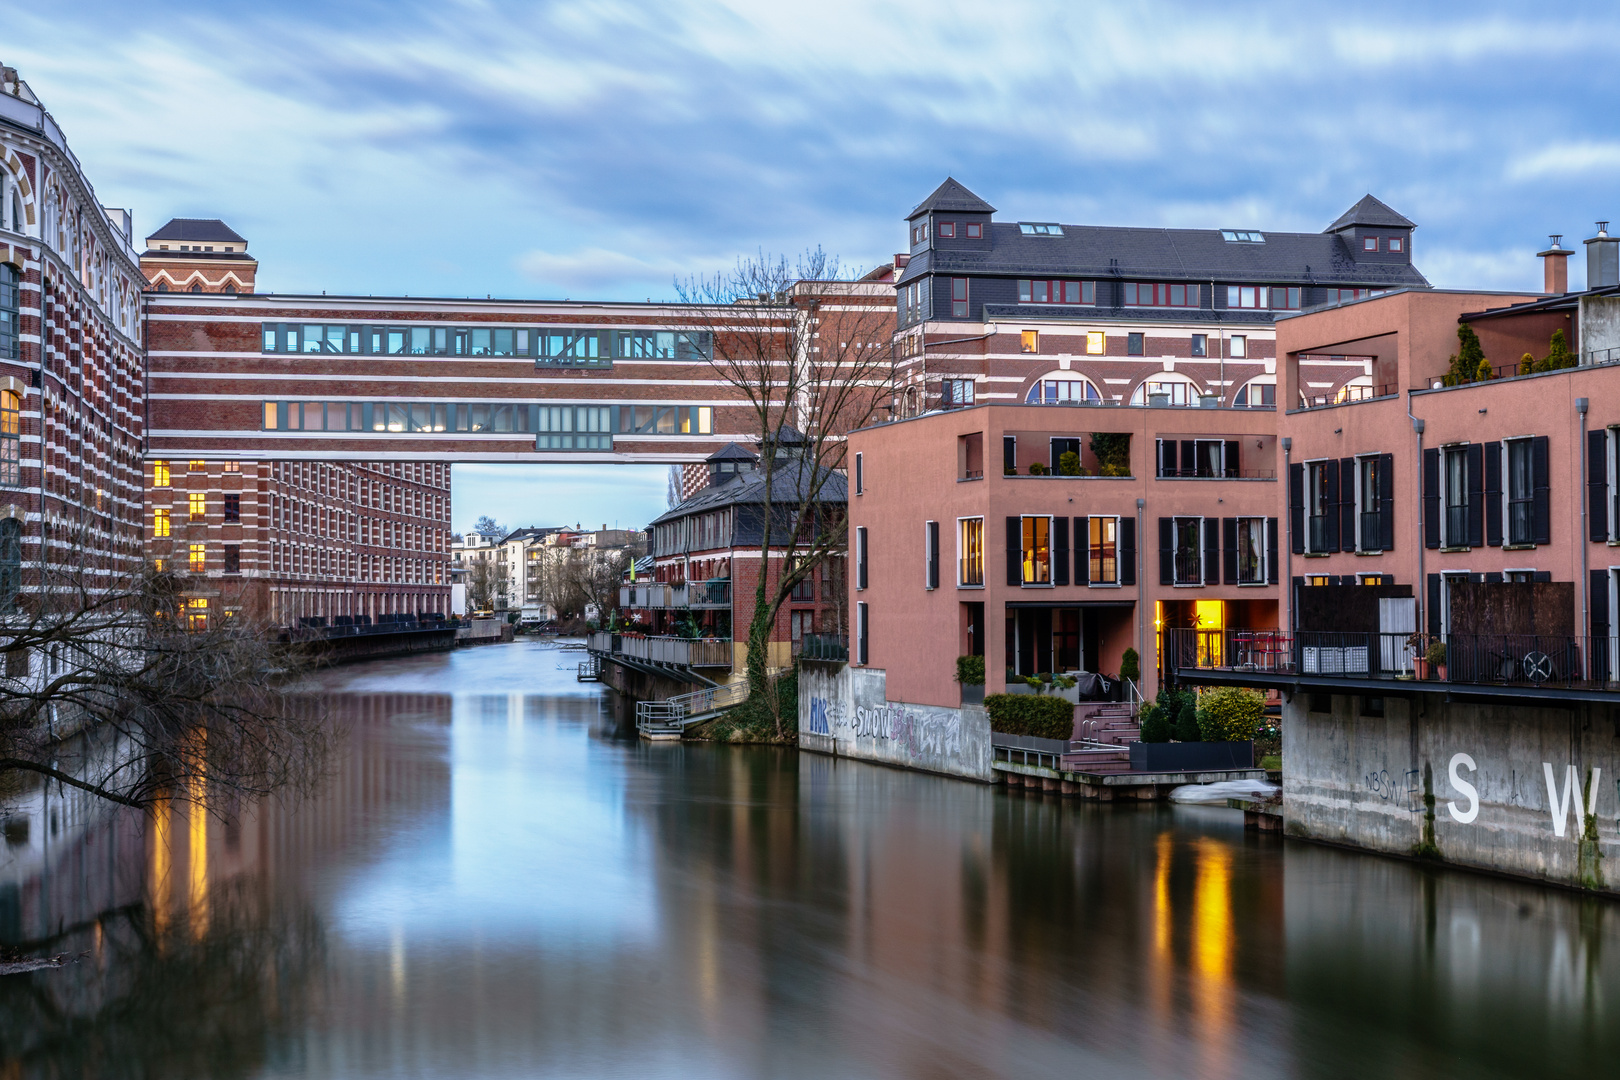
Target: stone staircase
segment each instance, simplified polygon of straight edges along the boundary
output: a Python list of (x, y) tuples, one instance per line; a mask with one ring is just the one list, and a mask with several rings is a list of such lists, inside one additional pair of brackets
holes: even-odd
[(1139, 740), (1139, 727), (1128, 704), (1111, 702), (1087, 702), (1077, 705), (1075, 730), (1067, 752), (1061, 757), (1064, 770), (1094, 773), (1118, 773), (1130, 771), (1128, 743)]

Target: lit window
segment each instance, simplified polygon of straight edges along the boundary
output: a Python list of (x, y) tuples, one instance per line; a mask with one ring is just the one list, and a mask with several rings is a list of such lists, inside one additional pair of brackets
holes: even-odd
[(15, 485), (21, 483), (20, 468), (20, 416), (21, 396), (10, 390), (0, 392), (0, 484)]
[(1111, 516), (1094, 516), (1089, 518), (1089, 583), (1093, 585), (1119, 584), (1118, 543), (1118, 532), (1119, 518)]
[(240, 462), (229, 461), (222, 464), (222, 471), (225, 473), (240, 473)]
[(153, 562), (155, 572), (160, 573), (164, 572), (165, 560), (161, 558), (156, 558)]
[(1022, 585), (1046, 585), (1051, 583), (1051, 562), (1050, 533), (1052, 518), (1045, 516), (1024, 516), (1022, 520)]
[(186, 605), (188, 622), (189, 627), (194, 630), (202, 630), (206, 628), (208, 609), (208, 600), (204, 598), (194, 598), (187, 601)]
[(152, 480), (154, 488), (164, 488), (170, 486), (170, 471), (167, 461), (158, 460), (153, 462), (153, 469)]
[(1037, 331), (1027, 330), (1021, 332), (1021, 351), (1025, 353), (1039, 353), (1039, 335)]
[(193, 492), (188, 494), (188, 503), (189, 519), (194, 522), (203, 521), (206, 515), (206, 495), (201, 492)]
[(153, 533), (155, 537), (166, 537), (171, 535), (170, 509), (166, 508), (155, 508), (153, 512)]
[(967, 518), (960, 521), (959, 548), (959, 586), (984, 586), (984, 523), (982, 518)]
[(1088, 355), (1104, 355), (1106, 348), (1106, 334), (1102, 332), (1088, 332), (1086, 336), (1086, 351)]
[(192, 460), (188, 462), (188, 472), (206, 472), (206, 462), (198, 460)]
[(206, 564), (206, 549), (204, 544), (190, 544), (188, 550), (188, 569), (194, 573), (200, 573), (204, 571)]

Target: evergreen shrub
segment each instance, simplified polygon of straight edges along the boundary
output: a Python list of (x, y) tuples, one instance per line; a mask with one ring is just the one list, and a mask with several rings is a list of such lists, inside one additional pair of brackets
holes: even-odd
[(1217, 742), (1242, 742), (1252, 740), (1264, 711), (1264, 695), (1259, 691), (1243, 687), (1228, 686), (1208, 689), (1198, 697), (1197, 722), (1204, 741)]
[(992, 730), (1003, 734), (1032, 736), (1039, 738), (1068, 740), (1072, 737), (1074, 720), (1074, 705), (1061, 698), (1042, 695), (1016, 694), (995, 694), (986, 696), (984, 703), (990, 717)]

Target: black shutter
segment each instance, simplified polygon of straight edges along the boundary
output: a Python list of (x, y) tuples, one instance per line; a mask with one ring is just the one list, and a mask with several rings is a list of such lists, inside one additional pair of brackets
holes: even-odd
[(856, 453), (855, 458), (855, 464), (856, 482), (855, 486), (857, 494), (862, 494), (864, 490), (864, 481), (863, 458), (862, 453)]
[(863, 602), (857, 604), (857, 664), (866, 665), (869, 661), (869, 609), (867, 604)]
[(1324, 522), (1324, 551), (1335, 552), (1340, 551), (1339, 520), (1338, 508), (1339, 498), (1339, 469), (1330, 461), (1320, 463), (1324, 482), (1325, 517)]
[(1289, 465), (1288, 490), (1289, 498), (1290, 544), (1293, 554), (1304, 554), (1304, 524), (1303, 520), (1304, 486), (1304, 466), (1300, 462)]
[(1609, 598), (1609, 570), (1591, 570), (1589, 578), (1589, 632), (1591, 637), (1587, 644), (1587, 652), (1589, 659), (1589, 677), (1595, 681), (1606, 681), (1610, 678), (1608, 637), (1610, 633)]
[(1021, 517), (1010, 516), (1006, 518), (1007, 542), (1007, 585), (1016, 587), (1022, 585), (1022, 540)]
[(1182, 440), (1180, 446), (1180, 474), (1189, 477), (1196, 477), (1198, 473), (1198, 464), (1196, 454), (1196, 441)]
[(1240, 474), (1240, 455), (1239, 440), (1226, 440), (1224, 444), (1224, 470), (1226, 478), (1238, 478)]
[(1423, 453), (1423, 475), (1424, 543), (1427, 548), (1434, 549), (1440, 547), (1439, 461), (1439, 449), (1426, 449)]
[(1266, 523), (1268, 548), (1268, 571), (1267, 580), (1269, 584), (1278, 584), (1280, 579), (1279, 540), (1278, 532), (1279, 526), (1279, 518), (1268, 518)]
[(1293, 627), (1297, 628), (1299, 621), (1298, 613), (1301, 591), (1305, 586), (1305, 580), (1303, 576), (1293, 576), (1291, 580), (1291, 599), (1289, 605), (1290, 619)]
[(1552, 577), (1550, 571), (1532, 571), (1532, 582), (1537, 583), (1551, 583)]
[(1220, 539), (1218, 519), (1212, 518), (1203, 518), (1201, 522), (1202, 539), (1204, 548), (1203, 563), (1203, 584), (1220, 585)]
[(1119, 580), (1122, 585), (1136, 585), (1136, 561), (1137, 557), (1136, 524), (1134, 518), (1120, 518), (1119, 523), (1118, 563), (1119, 571)]
[(1236, 518), (1223, 518), (1222, 525), (1224, 550), (1223, 569), (1223, 580), (1226, 585), (1237, 585), (1238, 573), (1237, 547), (1238, 529), (1238, 522)]
[(1159, 520), (1159, 543), (1160, 581), (1161, 585), (1172, 585), (1174, 581), (1173, 554), (1174, 534), (1174, 518), (1162, 517)]
[(1440, 635), (1441, 595), (1441, 580), (1439, 574), (1428, 574), (1426, 585), (1426, 617), (1427, 633), (1433, 636)]
[(1485, 543), (1489, 546), (1503, 546), (1501, 443), (1493, 441), (1483, 444), (1484, 462), (1484, 491)]
[(927, 588), (932, 589), (938, 589), (939, 585), (940, 543), (940, 527), (938, 521), (929, 521), (927, 525), (927, 544), (928, 548), (927, 579)]
[(1003, 436), (1003, 446), (1004, 474), (1014, 473), (1016, 466), (1016, 436)]
[(1074, 584), (1079, 585), (1089, 584), (1089, 550), (1090, 542), (1089, 517), (1077, 517), (1073, 519), (1074, 537)]
[(1483, 444), (1474, 443), (1467, 446), (1468, 494), (1468, 508), (1467, 512), (1468, 524), (1468, 546), (1475, 547), (1484, 546), (1483, 510), (1484, 499), (1483, 490)]
[(1539, 436), (1531, 438), (1531, 455), (1533, 494), (1533, 542), (1537, 544), (1550, 544), (1550, 485), (1548, 452), (1549, 448), (1548, 437)]
[(1176, 465), (1175, 461), (1176, 445), (1173, 440), (1157, 439), (1157, 476), (1162, 477), (1174, 476)]
[[(1344, 458), (1339, 461), (1340, 481), (1340, 501), (1339, 508), (1341, 545), (1346, 552), (1360, 550), (1358, 522), (1356, 516), (1356, 479), (1357, 461), (1353, 458)], [(1367, 538), (1370, 545), (1373, 538)]]
[(1065, 586), (1069, 584), (1070, 544), (1069, 529), (1070, 521), (1067, 516), (1059, 516), (1051, 519), (1052, 535), (1052, 581), (1055, 586)]
[(1487, 572), (1484, 576), (1484, 582), (1488, 584), (1501, 584), (1504, 580), (1502, 572)]
[(1394, 551), (1394, 520), (1393, 505), (1394, 471), (1392, 454), (1383, 454), (1379, 456), (1377, 465), (1380, 493), (1379, 507), (1380, 523), (1380, 532), (1379, 543), (1381, 551)]
[(1589, 539), (1594, 542), (1606, 542), (1609, 538), (1608, 503), (1608, 432), (1604, 430), (1588, 432), (1587, 479), (1588, 495)]
[(857, 531), (857, 588), (865, 590), (868, 586), (868, 530), (864, 527), (859, 527)]

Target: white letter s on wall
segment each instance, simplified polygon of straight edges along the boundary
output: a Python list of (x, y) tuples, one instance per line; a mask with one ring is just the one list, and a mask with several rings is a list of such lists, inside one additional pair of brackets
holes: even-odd
[(1449, 771), (1450, 781), (1454, 789), (1468, 800), (1468, 810), (1459, 810), (1456, 800), (1448, 802), (1448, 809), (1452, 817), (1460, 823), (1466, 824), (1471, 823), (1476, 819), (1479, 809), (1478, 791), (1474, 785), (1460, 778), (1457, 771), (1460, 765), (1471, 771), (1478, 771), (1474, 758), (1465, 753), (1456, 753), (1451, 760)]

